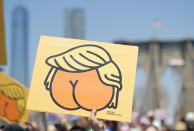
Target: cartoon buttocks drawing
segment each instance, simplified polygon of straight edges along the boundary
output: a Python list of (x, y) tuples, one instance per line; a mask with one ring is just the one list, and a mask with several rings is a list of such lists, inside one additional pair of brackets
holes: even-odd
[(64, 109), (69, 110), (75, 110), (81, 108), (85, 110), (89, 111), (95, 108), (98, 110), (102, 110), (106, 108), (111, 108), (116, 109), (118, 105), (119, 93), (122, 88), (122, 77), (120, 69), (117, 65), (112, 59), (108, 51), (101, 47), (96, 45), (80, 45), (82, 46), (77, 46), (70, 49), (66, 51), (56, 55), (50, 56), (46, 59), (45, 63), (50, 66), (50, 70), (47, 75), (45, 79), (44, 84), (46, 88), (50, 93), (50, 95), (55, 104)]

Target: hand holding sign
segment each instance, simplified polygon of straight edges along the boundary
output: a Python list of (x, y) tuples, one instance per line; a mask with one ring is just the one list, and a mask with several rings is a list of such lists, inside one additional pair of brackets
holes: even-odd
[(94, 109), (92, 111), (89, 119), (90, 123), (91, 126), (94, 131), (104, 131), (104, 125), (103, 121), (101, 121), (97, 120), (96, 115), (97, 111), (98, 110)]

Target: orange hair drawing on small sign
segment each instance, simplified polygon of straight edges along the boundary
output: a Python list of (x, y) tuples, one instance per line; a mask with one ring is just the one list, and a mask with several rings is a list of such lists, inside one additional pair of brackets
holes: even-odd
[(7, 123), (20, 123), (20, 124), (27, 120), (30, 112), (25, 108), (26, 106), (27, 98), (28, 94), (28, 90), (21, 84), (12, 78), (1, 71), (0, 72), (0, 110), (0, 118), (6, 122)]
[(12, 84), (2, 85), (0, 83), (0, 115), (7, 118), (10, 121), (14, 122), (18, 122), (21, 116), (23, 116), (23, 114), (25, 110), (25, 106), (24, 93), (22, 87), (16, 84)]

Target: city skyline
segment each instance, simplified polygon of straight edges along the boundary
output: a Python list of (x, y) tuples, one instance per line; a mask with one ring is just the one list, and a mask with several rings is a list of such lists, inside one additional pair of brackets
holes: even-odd
[[(126, 1), (118, 2), (107, 0), (109, 1), (103, 1), (93, 2), (89, 1), (85, 2), (77, 1), (73, 0), (68, 2), (58, 0), (56, 1), (48, 1), (44, 0), (40, 1), (36, 0), (30, 1), (20, 1), (4, 0), (4, 7), (6, 32), (7, 50), (11, 49), (11, 40), (10, 36), (11, 32), (11, 14), (14, 8), (19, 5), (22, 5), (28, 9), (30, 15), (29, 32), (29, 51), (28, 49), (29, 57), (29, 72), (28, 77), (31, 78), (38, 43), (41, 35), (46, 35), (53, 36), (64, 37), (64, 31), (65, 25), (64, 16), (65, 18), (64, 11), (68, 8), (75, 8), (84, 9), (85, 16), (85, 39), (88, 40), (97, 41), (112, 42), (116, 40), (128, 40), (133, 41), (135, 40), (140, 41), (149, 40), (155, 37), (161, 40), (179, 40), (194, 37), (194, 20), (192, 16), (192, 9), (193, 1), (181, 1), (173, 0), (169, 2), (168, 0), (160, 1), (148, 0), (150, 1), (142, 1), (141, 3), (130, 1)], [(155, 20), (163, 21), (161, 22), (164, 23), (164, 27), (159, 29), (152, 26)], [(11, 66), (10, 65), (9, 58), (7, 67)], [(10, 72), (7, 68), (6, 71), (9, 75)], [(8, 56), (10, 58), (9, 53)]]

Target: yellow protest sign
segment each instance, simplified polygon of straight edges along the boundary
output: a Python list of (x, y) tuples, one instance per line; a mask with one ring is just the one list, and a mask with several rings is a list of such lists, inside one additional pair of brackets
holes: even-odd
[(29, 115), (29, 111), (25, 110), (26, 106), (28, 91), (25, 87), (15, 80), (2, 72), (1, 70), (0, 73), (0, 118), (7, 122), (8, 123), (21, 123), (27, 120)]
[(4, 22), (3, 7), (3, 0), (0, 0), (0, 65), (4, 65), (7, 64), (6, 54), (5, 41), (5, 35)]
[(104, 119), (122, 121), (130, 121), (132, 109), (133, 90), (134, 86), (136, 68), (138, 49), (138, 47), (99, 42), (80, 40), (61, 38), (42, 36), (40, 40), (35, 63), (27, 105), (27, 108), (32, 110), (55, 113), (60, 113), (83, 116), (89, 116), (92, 109), (94, 108), (98, 109), (97, 118)]

